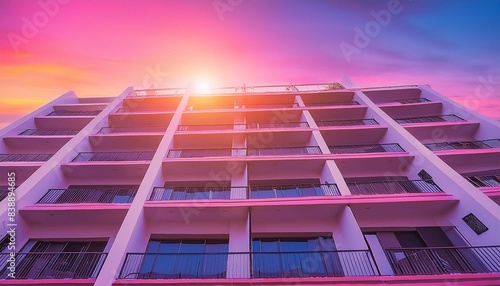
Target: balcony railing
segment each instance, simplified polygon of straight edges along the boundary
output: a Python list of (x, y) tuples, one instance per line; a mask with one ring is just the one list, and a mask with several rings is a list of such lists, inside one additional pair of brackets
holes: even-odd
[(317, 126), (321, 127), (322, 126), (348, 126), (369, 125), (378, 125), (379, 123), (374, 119), (361, 119), (359, 120), (343, 120), (323, 121), (318, 121), (316, 122)]
[(174, 96), (178, 97), (183, 95), (186, 91), (186, 88), (165, 88), (161, 89), (150, 89), (136, 90), (128, 95), (127, 97), (159, 97), (170, 96)]
[(178, 131), (194, 131), (215, 130), (236, 130), (255, 129), (278, 128), (308, 128), (309, 126), (307, 122), (290, 122), (280, 123), (259, 123), (237, 124), (218, 124), (196, 125), (179, 125)]
[(351, 101), (347, 102), (325, 102), (309, 103), (305, 103), (306, 106), (344, 106), (355, 105), (359, 105), (361, 104), (357, 101)]
[(118, 109), (117, 109), (116, 113), (160, 113), (175, 112), (175, 109), (171, 108), (120, 108)]
[(386, 249), (386, 253), (393, 270), (396, 275), (424, 275), (447, 274), (470, 273), (487, 273), (500, 272), (500, 246), (485, 246), (483, 247), (443, 247), (411, 248)]
[(8, 187), (0, 187), (0, 201), (1, 201), (5, 198), (6, 198), (9, 192)]
[(131, 203), (133, 200), (137, 192), (137, 188), (71, 188), (69, 189), (51, 189), (36, 203), (45, 204), (88, 203)]
[(434, 193), (443, 192), (433, 181), (413, 180), (403, 180), (399, 181), (388, 181), (366, 182), (348, 182), (347, 185), (352, 195), (364, 195), (387, 194), (419, 193)]
[(274, 148), (248, 149), (242, 148), (210, 149), (174, 149), (169, 151), (166, 157), (169, 158), (185, 158), (208, 157), (215, 157), (238, 156), (269, 156), (292, 155), (305, 155), (322, 154), (320, 148), (317, 146), (310, 146), (306, 147), (290, 147)]
[(500, 139), (490, 139), (492, 140), (472, 141), (452, 142), (432, 143), (428, 144), (424, 144), (427, 148), (433, 151), (452, 150), (476, 149), (481, 149), (500, 148)]
[(28, 129), (18, 134), (21, 135), (40, 136), (60, 136), (75, 135), (80, 131), (78, 130), (44, 130), (32, 129)]
[(152, 159), (154, 155), (155, 151), (143, 151), (141, 152), (82, 152), (77, 155), (73, 160), (73, 162), (79, 162), (100, 161), (148, 161)]
[[(87, 252), (32, 252), (28, 253), (17, 253), (15, 257), (16, 261), (15, 272), (15, 279), (63, 279), (67, 278), (74, 279), (83, 279), (96, 278), (106, 258), (107, 253)], [(0, 279), (9, 279), (9, 270), (6, 265), (11, 253), (1, 253), (0, 258), (2, 269), (0, 273)]]
[(443, 122), (448, 122), (463, 121), (467, 121), (455, 115), (452, 114), (450, 115), (433, 116), (421, 117), (405, 118), (401, 119), (397, 119), (395, 120), (396, 122), (401, 124), (410, 123), (422, 123)]
[(275, 104), (242, 104), (220, 105), (191, 105), (186, 107), (186, 110), (197, 110), (218, 109), (256, 109), (279, 108), (294, 108), (298, 107), (298, 103), (277, 103)]
[(368, 250), (339, 250), (335, 251), (283, 252), (224, 253), (128, 253), (118, 279), (199, 279), (222, 278), (275, 278), (355, 276), (374, 276), (379, 275), (374, 265)]
[(245, 198), (247, 194), (247, 187), (219, 187), (215, 188), (205, 187), (155, 187), (149, 199), (149, 200), (153, 201), (174, 200), (190, 200), (231, 199), (231, 192), (243, 193)]
[(341, 196), (340, 192), (336, 184), (302, 184), (300, 185), (290, 185), (268, 186), (252, 186), (250, 189), (251, 199), (274, 198), (301, 197), (314, 196)]
[(53, 111), (46, 115), (49, 116), (94, 116), (98, 115), (101, 111), (97, 110), (91, 111), (72, 111), (56, 110), (58, 111)]
[(155, 133), (153, 132), (160, 133), (164, 133), (167, 128), (166, 126), (145, 126), (143, 127), (105, 127), (101, 128), (98, 132), (98, 134), (106, 134), (127, 133), (146, 133), (150, 132)]
[(333, 146), (329, 146), (329, 149), (332, 154), (339, 154), (362, 153), (368, 153), (391, 152), (406, 152), (399, 144), (395, 143), (393, 144), (382, 144), (360, 145), (347, 145)]
[(397, 100), (395, 101), (403, 104), (410, 104), (415, 103), (430, 102), (430, 100), (426, 98), (412, 98), (414, 99)]
[(470, 176), (466, 177), (467, 180), (475, 186), (479, 188), (484, 187), (500, 187), (500, 176), (498, 175), (493, 175), (489, 176)]
[(54, 154), (0, 154), (0, 162), (44, 162), (49, 160), (53, 155)]

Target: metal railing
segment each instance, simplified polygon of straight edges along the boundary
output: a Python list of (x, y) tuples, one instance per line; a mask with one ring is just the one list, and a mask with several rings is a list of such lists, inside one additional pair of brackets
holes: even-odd
[(54, 154), (0, 154), (0, 162), (44, 162), (49, 160), (53, 155)]
[(186, 111), (195, 110), (219, 109), (255, 109), (278, 108), (294, 108), (298, 107), (298, 103), (276, 103), (274, 104), (241, 104), (219, 105), (190, 105), (186, 107)]
[(422, 180), (402, 180), (398, 181), (386, 181), (364, 182), (347, 182), (347, 185), (352, 195), (364, 195), (387, 194), (417, 193), (433, 193), (444, 192), (434, 182), (430, 180), (426, 181)]
[(247, 85), (240, 86), (228, 87), (212, 88), (208, 90), (198, 91), (194, 89), (194, 95), (199, 94), (243, 94), (255, 94), (278, 93), (285, 93), (308, 92), (329, 91), (343, 89), (345, 88), (339, 83), (325, 83), (323, 84), (298, 84), (278, 85), (256, 86), (245, 86)]
[(357, 101), (351, 101), (347, 102), (328, 102), (310, 103), (305, 103), (306, 106), (344, 106), (355, 105), (359, 105), (361, 104)]
[(342, 120), (322, 121), (317, 121), (316, 123), (318, 127), (325, 126), (347, 126), (368, 125), (378, 125), (379, 123), (374, 119), (362, 119), (358, 120)]
[(464, 119), (453, 114), (449, 115), (433, 116), (419, 117), (396, 119), (395, 121), (400, 124), (411, 123), (422, 123), (443, 122), (449, 122), (462, 121), (466, 121)]
[(1, 201), (5, 198), (6, 198), (9, 192), (8, 187), (0, 187), (0, 201)]
[[(27, 253), (17, 253), (15, 256), (16, 261), (15, 274), (15, 279), (63, 279), (67, 278), (76, 279), (83, 279), (96, 278), (106, 258), (107, 253), (95, 252), (31, 252)], [(0, 253), (1, 266), (0, 279), (9, 279), (10, 270), (8, 269), (6, 264), (10, 256), (10, 253)]]
[(255, 129), (278, 128), (308, 128), (309, 126), (307, 122), (285, 122), (283, 123), (277, 122), (275, 123), (252, 123), (242, 124), (218, 124), (196, 125), (179, 125), (178, 131), (193, 131), (216, 130), (236, 130)]
[(465, 177), (467, 180), (475, 186), (480, 188), (481, 187), (500, 187), (500, 176), (498, 175), (492, 175), (488, 176), (469, 176)]
[(362, 153), (368, 153), (391, 152), (406, 152), (397, 142), (392, 144), (382, 144), (360, 145), (349, 145), (329, 146), (329, 149), (332, 154), (339, 154)]
[(160, 89), (144, 89), (136, 90), (128, 95), (127, 97), (153, 97), (174, 96), (181, 96), (186, 92), (186, 88), (164, 88)]
[(185, 158), (208, 157), (244, 156), (269, 156), (292, 155), (305, 155), (322, 154), (321, 149), (317, 146), (308, 146), (306, 147), (291, 147), (269, 148), (262, 148), (258, 149), (248, 148), (249, 149), (241, 148), (201, 149), (173, 149), (168, 151), (166, 158)]
[(80, 131), (78, 130), (44, 130), (32, 129), (28, 129), (18, 134), (21, 135), (41, 136), (54, 136), (63, 135), (61, 136), (68, 135), (75, 135)]
[(141, 161), (145, 160), (148, 161), (152, 159), (154, 155), (155, 151), (142, 151), (140, 152), (82, 152), (77, 155), (73, 160), (73, 162), (79, 162), (100, 161)]
[(125, 133), (143, 133), (152, 132), (163, 133), (167, 130), (167, 126), (143, 126), (141, 127), (102, 127), (98, 132), (98, 134), (106, 134)]
[(469, 273), (485, 273), (500, 272), (500, 246), (482, 246), (480, 247), (436, 247), (414, 248), (396, 248), (386, 249), (385, 251), (395, 275), (425, 275), (446, 274)]
[(171, 108), (120, 108), (116, 110), (116, 113), (142, 113), (140, 112), (149, 113), (171, 113), (175, 112), (175, 109)]
[(57, 110), (49, 113), (47, 116), (94, 116), (98, 115), (101, 111), (100, 110), (88, 111), (71, 111)]
[(244, 193), (246, 198), (247, 191), (247, 187), (218, 187), (214, 188), (208, 187), (155, 187), (152, 192), (149, 200), (153, 201), (174, 200), (195, 200), (218, 199), (230, 199), (232, 191), (236, 192), (240, 192)]
[(432, 143), (428, 144), (424, 144), (427, 148), (433, 151), (452, 150), (476, 149), (481, 149), (500, 148), (500, 139), (490, 139), (492, 140), (472, 141), (452, 142)]
[(301, 277), (367, 276), (374, 276), (379, 275), (368, 250), (339, 250), (333, 251), (283, 252), (251, 252), (229, 253), (127, 253), (125, 260), (118, 279), (198, 279), (221, 278), (278, 278)]
[(55, 204), (78, 203), (131, 203), (136, 195), (138, 188), (111, 188), (80, 188), (58, 189), (51, 189), (36, 203), (43, 204)]
[(278, 198), (295, 197), (318, 196), (341, 196), (340, 192), (336, 184), (302, 184), (298, 185), (284, 185), (262, 186), (254, 186), (250, 187), (250, 198), (254, 199), (267, 198)]
[(410, 104), (415, 103), (430, 102), (430, 100), (426, 98), (412, 98), (414, 99), (397, 100), (395, 101), (403, 104)]

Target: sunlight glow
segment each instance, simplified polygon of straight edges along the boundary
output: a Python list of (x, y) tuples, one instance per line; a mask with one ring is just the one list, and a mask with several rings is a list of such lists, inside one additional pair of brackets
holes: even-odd
[(209, 82), (205, 80), (200, 80), (202, 81), (198, 81), (195, 85), (195, 88), (196, 92), (203, 93), (201, 94), (206, 94), (210, 93), (211, 86)]

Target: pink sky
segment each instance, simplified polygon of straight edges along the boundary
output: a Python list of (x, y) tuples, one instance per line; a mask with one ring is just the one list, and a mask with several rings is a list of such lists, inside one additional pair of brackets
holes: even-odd
[[(116, 96), (129, 86), (143, 88), (151, 85), (176, 87), (207, 80), (213, 86), (255, 85), (301, 83), (324, 83), (349, 79), (359, 86), (413, 84), (429, 84), (437, 91), (486, 115), (500, 119), (500, 35), (498, 31), (500, 15), (500, 1), (481, 1), (481, 5), (464, 1), (361, 1), (331, 1), (321, 0), (301, 1), (227, 0), (139, 1), (117, 0), (2, 0), (0, 4), (0, 128), (69, 90), (74, 90), (80, 96)], [(357, 28), (366, 32), (370, 27), (374, 29), (362, 45), (356, 45)], [(348, 45), (357, 49), (347, 58), (341, 47)], [(378, 23), (375, 15), (382, 15)]]

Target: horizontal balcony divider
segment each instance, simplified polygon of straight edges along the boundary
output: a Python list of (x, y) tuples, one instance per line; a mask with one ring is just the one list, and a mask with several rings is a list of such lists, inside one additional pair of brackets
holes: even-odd
[(101, 111), (73, 111), (55, 110), (46, 115), (49, 116), (94, 116), (98, 115)]
[(171, 108), (121, 108), (117, 109), (116, 113), (129, 113), (140, 112), (149, 113), (147, 112), (156, 113), (164, 113), (171, 112), (171, 113), (175, 112), (175, 109)]
[(466, 120), (453, 114), (448, 115), (433, 116), (419, 117), (405, 118), (399, 119), (395, 119), (396, 122), (400, 124), (411, 123), (422, 123), (443, 122), (449, 122), (462, 121), (466, 121)]
[(426, 98), (412, 98), (414, 99), (397, 100), (395, 101), (403, 104), (410, 104), (415, 103), (430, 102), (430, 100)]
[(21, 135), (41, 136), (49, 136), (68, 135), (75, 135), (80, 131), (78, 130), (44, 130), (32, 129), (28, 129), (18, 134)]
[(340, 192), (336, 184), (303, 184), (299, 185), (291, 185), (269, 186), (254, 186), (250, 187), (250, 198), (260, 199), (263, 198), (282, 198), (295, 197), (318, 196), (341, 196)]
[(247, 198), (247, 187), (219, 187), (215, 188), (207, 187), (155, 187), (152, 192), (149, 200), (153, 201), (176, 200), (195, 200), (218, 199), (231, 199), (231, 191), (238, 195), (233, 198), (243, 199)]
[(500, 148), (500, 139), (490, 139), (492, 140), (472, 141), (450, 142), (424, 144), (427, 148), (433, 151), (452, 150), (478, 149)]
[(274, 148), (248, 149), (242, 148), (208, 149), (176, 149), (170, 150), (167, 154), (166, 158), (186, 158), (209, 157), (216, 157), (239, 156), (268, 156), (291, 155), (303, 155), (322, 154), (321, 149), (317, 146), (310, 146), (306, 147), (290, 147)]
[(0, 162), (44, 162), (49, 160), (53, 155), (54, 154), (0, 154)]
[(132, 133), (137, 132), (141, 133), (152, 132), (165, 132), (167, 128), (166, 126), (143, 126), (141, 127), (102, 127), (98, 132), (98, 134), (106, 134), (127, 133)]
[(491, 175), (489, 176), (469, 176), (465, 177), (467, 180), (475, 186), (480, 188), (481, 187), (500, 187), (500, 175)]
[(471, 273), (496, 273), (500, 272), (500, 246), (481, 246), (477, 247), (437, 247), (415, 248), (394, 248), (386, 249), (385, 251), (393, 270), (396, 275), (425, 275), (448, 274)]
[(359, 120), (342, 120), (322, 121), (318, 121), (316, 122), (317, 126), (321, 127), (322, 126), (347, 126), (368, 125), (378, 125), (379, 123), (374, 119), (361, 119)]
[(257, 252), (219, 253), (128, 253), (126, 257), (118, 279), (195, 279), (226, 278), (281, 278), (304, 277), (370, 276), (375, 276), (379, 275), (368, 250), (338, 250), (334, 251), (277, 252)]
[[(107, 253), (95, 252), (30, 252), (26, 253), (16, 253), (15, 279), (83, 279), (96, 278), (107, 256)], [(1, 266), (0, 279), (13, 279), (8, 276), (10, 272), (6, 265), (11, 253), (0, 253)]]
[(255, 109), (278, 108), (294, 108), (298, 107), (298, 103), (277, 103), (275, 104), (242, 104), (220, 105), (190, 105), (186, 107), (186, 110), (199, 110), (220, 109)]
[(385, 181), (363, 182), (347, 182), (347, 185), (352, 195), (364, 195), (387, 194), (419, 193), (436, 193), (443, 192), (441, 188), (435, 184), (432, 180), (400, 180), (396, 181)]
[(140, 151), (138, 152), (80, 152), (73, 160), (73, 162), (79, 162), (100, 161), (144, 161), (142, 160), (148, 161), (152, 159), (156, 151)]
[(78, 203), (131, 203), (136, 195), (138, 188), (71, 188), (69, 189), (51, 189), (36, 203), (41, 204), (55, 204)]
[(391, 152), (406, 152), (397, 142), (392, 144), (381, 144), (359, 145), (348, 145), (330, 146), (328, 147), (331, 153), (336, 154), (364, 153), (368, 153)]
[(321, 103), (323, 102), (317, 103), (305, 103), (306, 106), (344, 106), (355, 105), (359, 105), (361, 104), (357, 101), (351, 101), (347, 102), (329, 102)]

